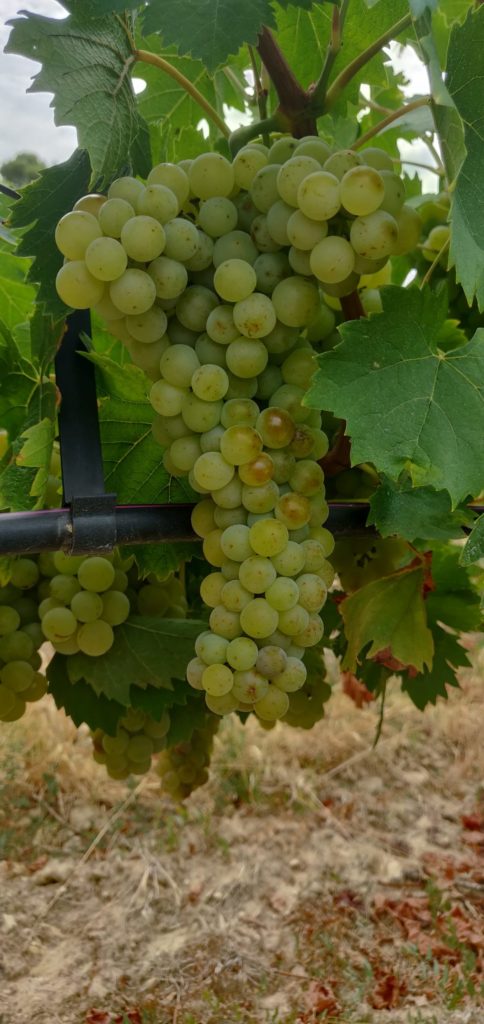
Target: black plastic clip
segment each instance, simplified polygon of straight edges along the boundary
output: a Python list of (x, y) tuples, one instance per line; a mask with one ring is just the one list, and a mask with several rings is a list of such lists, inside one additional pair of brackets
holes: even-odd
[(71, 529), (72, 541), (68, 548), (72, 554), (80, 554), (111, 551), (116, 544), (116, 495), (105, 491), (94, 364), (83, 355), (88, 350), (82, 339), (81, 334), (90, 335), (90, 319), (88, 311), (76, 311), (67, 318), (67, 328), (55, 360), (56, 380), (62, 398), (58, 415), (64, 501), (70, 508), (72, 518)]

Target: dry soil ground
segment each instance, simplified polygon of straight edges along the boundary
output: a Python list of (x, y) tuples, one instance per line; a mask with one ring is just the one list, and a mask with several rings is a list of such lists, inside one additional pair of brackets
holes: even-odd
[(267, 734), (256, 724), (225, 723), (217, 743), (211, 782), (180, 808), (161, 796), (155, 774), (132, 788), (108, 780), (90, 758), (87, 731), (74, 729), (46, 700), (15, 726), (1, 728), (0, 754), (0, 1024), (288, 1024), (328, 1021), (344, 1024), (480, 1024), (484, 1021), (483, 976), (484, 827), (481, 804), (484, 761), (482, 735), (484, 656), (476, 650), (474, 671), (462, 674), (462, 689), (422, 716), (397, 692), (389, 701), (382, 737), (376, 751), (370, 750), (379, 710), (371, 703), (360, 710), (337, 687), (325, 720), (309, 733), (279, 727)]

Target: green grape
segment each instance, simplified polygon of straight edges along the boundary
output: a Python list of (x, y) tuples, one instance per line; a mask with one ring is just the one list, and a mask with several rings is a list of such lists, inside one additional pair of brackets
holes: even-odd
[(78, 579), (83, 589), (97, 593), (103, 592), (111, 587), (114, 580), (115, 570), (111, 562), (105, 558), (98, 556), (90, 556), (85, 558), (78, 570)]
[(259, 413), (256, 423), (256, 428), (262, 438), (264, 445), (273, 449), (285, 448), (291, 441), (295, 432), (295, 425), (289, 413), (284, 409), (272, 406)]
[(350, 235), (351, 245), (358, 255), (375, 260), (388, 256), (395, 252), (399, 241), (399, 230), (397, 220), (388, 213), (382, 210), (377, 211), (365, 217), (357, 217), (351, 226)]
[(225, 638), (230, 641), (241, 635), (242, 630), (240, 624), (240, 617), (238, 613), (231, 612), (221, 604), (212, 609), (209, 619), (209, 624), (212, 631)]
[(64, 215), (58, 223), (55, 230), (55, 241), (58, 249), (68, 260), (77, 261), (83, 259), (87, 248), (92, 241), (102, 235), (101, 227), (96, 217), (85, 211), (73, 211)]
[(84, 309), (94, 306), (101, 301), (104, 291), (104, 283), (91, 276), (83, 260), (76, 260), (66, 263), (61, 267), (57, 274), (55, 283), (57, 292), (62, 301), (68, 306), (79, 309)]
[[(188, 277), (187, 271), (183, 264), (177, 260), (164, 255), (159, 256), (150, 263), (147, 270), (149, 276), (154, 283), (156, 296), (160, 299), (176, 299), (182, 294), (187, 285)], [(170, 338), (175, 344), (178, 339), (171, 335), (171, 323), (170, 325)]]
[(233, 465), (239, 465), (253, 460), (260, 454), (262, 447), (262, 439), (260, 435), (253, 427), (240, 425), (230, 427), (225, 431), (220, 440), (220, 446), (221, 452), (227, 462)]
[(51, 578), (49, 585), (49, 596), (62, 604), (70, 604), (74, 595), (80, 591), (81, 587), (76, 577), (65, 574), (59, 574)]
[(288, 221), (293, 211), (293, 207), (289, 205), (282, 200), (277, 200), (270, 208), (267, 212), (267, 228), (274, 241), (280, 245), (287, 245), (289, 241), (288, 237), (287, 228)]
[(284, 361), (281, 368), (282, 376), (284, 383), (299, 387), (306, 391), (308, 388), (316, 368), (315, 354), (312, 348), (302, 348), (294, 350)]
[(136, 212), (142, 215), (146, 215), (156, 219), (163, 225), (177, 216), (180, 208), (180, 204), (177, 197), (172, 189), (162, 184), (148, 184), (140, 195), (136, 205)]
[(70, 605), (71, 610), (78, 621), (82, 623), (92, 622), (99, 618), (102, 614), (103, 608), (103, 600), (99, 594), (89, 591), (81, 590), (73, 595)]
[(304, 553), (305, 560), (304, 565), (304, 571), (312, 573), (320, 569), (326, 564), (325, 551), (324, 546), (318, 542), (320, 541), (309, 539), (303, 542), (302, 546)]
[(292, 209), (291, 214), (287, 222), (287, 230), (288, 242), (297, 249), (306, 251), (312, 249), (320, 241), (325, 238), (328, 232), (328, 227), (326, 221), (318, 221), (312, 220), (301, 211)]
[(47, 681), (44, 675), (36, 671), (34, 672), (32, 680), (26, 688), (22, 690), (22, 699), (30, 703), (40, 700), (47, 693)]
[(205, 701), (208, 708), (215, 714), (222, 716), (229, 714), (237, 708), (238, 702), (231, 691), (221, 696), (215, 696), (208, 693), (206, 695)]
[(208, 335), (212, 340), (220, 345), (226, 345), (235, 340), (240, 335), (234, 323), (232, 309), (231, 305), (218, 305), (209, 314), (206, 321), (206, 331)]
[(274, 164), (270, 163), (258, 170), (255, 175), (249, 188), (249, 194), (256, 208), (262, 213), (266, 213), (270, 208), (280, 197), (277, 185), (277, 179), (280, 168), (279, 164)]
[(259, 416), (259, 408), (256, 402), (249, 399), (233, 399), (224, 403), (221, 415), (221, 423), (226, 428), (236, 425), (255, 426)]
[(288, 251), (288, 258), (291, 269), (298, 275), (300, 276), (313, 277), (310, 263), (310, 253), (306, 251), (296, 249), (293, 245)]
[(331, 153), (330, 147), (321, 139), (316, 136), (307, 136), (299, 142), (294, 151), (294, 156), (307, 155), (318, 161), (322, 165), (329, 157)]
[(242, 486), (240, 481), (236, 475), (230, 482), (224, 487), (217, 490), (212, 493), (212, 498), (214, 502), (218, 507), (226, 509), (233, 509), (242, 506)]
[(20, 660), (13, 660), (0, 669), (0, 682), (16, 693), (21, 692), (29, 687), (34, 678), (34, 671), (29, 662)]
[(226, 396), (227, 399), (240, 398), (251, 398), (257, 393), (257, 378), (253, 377), (248, 377), (244, 378), (236, 376), (229, 368), (227, 372), (229, 380), (229, 387)]
[(237, 524), (226, 528), (223, 532), (221, 539), (221, 548), (226, 557), (232, 561), (241, 562), (250, 557), (253, 553), (249, 539), (249, 535), (250, 531), (248, 526), (243, 524)]
[(197, 433), (204, 433), (214, 428), (219, 424), (223, 405), (222, 401), (212, 402), (207, 402), (192, 394), (188, 394), (183, 396), (181, 411), (183, 419), (187, 427)]
[(399, 214), (405, 199), (405, 185), (401, 178), (391, 170), (382, 170), (380, 173), (384, 186), (384, 197), (382, 202), (380, 208), (395, 217)]
[(361, 152), (361, 158), (364, 164), (374, 168), (381, 172), (384, 171), (393, 171), (393, 161), (387, 152), (377, 147), (365, 147)]
[(190, 186), (188, 177), (183, 168), (172, 163), (166, 162), (159, 164), (152, 168), (147, 178), (147, 185), (158, 184), (162, 185), (174, 192), (180, 206), (183, 206), (189, 196)]
[(268, 355), (267, 350), (262, 341), (240, 338), (230, 343), (226, 350), (226, 359), (228, 369), (237, 377), (247, 380), (254, 380), (266, 367), (268, 360)]
[(121, 233), (121, 243), (127, 255), (132, 259), (139, 262), (150, 262), (161, 254), (165, 245), (165, 232), (159, 221), (152, 217), (144, 215), (139, 215), (129, 219), (123, 226)]
[[(27, 596), (23, 596), (15, 601), (15, 610), (18, 614), (23, 628), (25, 628), (25, 624), (35, 623), (38, 617), (38, 600), (33, 597)], [(45, 581), (49, 587), (49, 581)], [(1, 609), (0, 611), (0, 622), (1, 620)], [(38, 587), (37, 594), (39, 591)]]
[(343, 176), (340, 185), (340, 196), (343, 207), (350, 213), (357, 216), (366, 216), (376, 211), (381, 205), (385, 195), (383, 179), (377, 170), (369, 166), (362, 165), (349, 169)]
[(249, 636), (256, 639), (264, 638), (271, 635), (278, 626), (279, 615), (275, 609), (263, 598), (253, 598), (242, 610), (240, 614), (240, 624), (245, 633)]
[(286, 576), (278, 576), (265, 593), (265, 596), (270, 605), (279, 612), (286, 611), (295, 606), (299, 601), (299, 589), (296, 581)]
[(332, 535), (327, 529), (320, 527), (320, 528), (311, 530), (311, 538), (316, 539), (324, 549), (326, 557), (330, 555), (334, 549), (335, 545), (334, 537)]
[[(171, 345), (163, 354), (160, 361), (160, 370), (165, 382), (174, 387), (181, 389), (185, 389), (189, 387), (193, 376), (196, 370), (200, 367), (200, 363), (197, 354), (190, 346), (176, 344), (178, 345)], [(168, 412), (164, 415), (171, 415)]]
[(164, 227), (165, 239), (164, 253), (166, 257), (178, 262), (184, 262), (191, 259), (196, 253), (199, 247), (199, 237), (197, 227), (189, 221), (179, 217), (177, 217), (168, 222)]
[(39, 570), (36, 562), (31, 559), (25, 558), (18, 558), (13, 561), (11, 572), (11, 585), (21, 590), (30, 588), (36, 584), (39, 578)]
[[(272, 294), (272, 301), (277, 319), (288, 327), (300, 327), (305, 326), (313, 320), (320, 305), (318, 288), (311, 282), (300, 276), (291, 276), (277, 284)], [(325, 244), (321, 241), (320, 245)]]
[(144, 185), (134, 177), (125, 176), (117, 179), (111, 184), (108, 190), (108, 196), (109, 200), (116, 198), (122, 199), (129, 203), (134, 207), (136, 206), (142, 193), (144, 192)]
[(135, 209), (129, 202), (122, 198), (111, 198), (104, 203), (99, 213), (99, 223), (104, 236), (120, 239), (122, 228), (127, 221), (135, 215)]
[(294, 154), (295, 149), (299, 146), (299, 140), (296, 139), (289, 136), (284, 136), (275, 141), (271, 146), (269, 150), (268, 156), (271, 161), (276, 164), (281, 164), (290, 159)]
[[(239, 466), (238, 470), (240, 481), (244, 484), (254, 487), (262, 486), (273, 478), (275, 479), (274, 466), (274, 461), (272, 457), (263, 451), (256, 458)], [(281, 481), (275, 480), (278, 484)]]
[(228, 559), (225, 559), (221, 567), (221, 571), (226, 581), (231, 581), (238, 578), (239, 572), (239, 563)]
[(155, 284), (150, 276), (142, 270), (129, 267), (121, 276), (109, 286), (109, 294), (114, 306), (127, 315), (136, 315), (146, 312), (152, 305), (156, 296)]
[(276, 519), (271, 518), (259, 520), (250, 527), (249, 535), (250, 545), (256, 554), (266, 557), (271, 557), (280, 553), (287, 545), (289, 538), (287, 527)]
[(248, 512), (257, 513), (255, 514), (271, 512), (274, 509), (279, 498), (279, 489), (277, 484), (273, 480), (269, 480), (264, 484), (253, 487), (249, 485), (243, 485), (242, 490), (242, 503)]
[(214, 520), (217, 527), (224, 529), (228, 527), (228, 526), (240, 524), (245, 525), (247, 521), (247, 512), (242, 506), (232, 509), (225, 509), (214, 505)]
[(226, 352), (224, 347), (210, 338), (207, 333), (203, 333), (198, 338), (195, 344), (195, 351), (201, 364), (207, 364), (216, 365), (226, 369)]
[(119, 728), (115, 737), (105, 734), (102, 738), (102, 746), (105, 752), (110, 756), (119, 756), (126, 753), (130, 739), (129, 733), (125, 729)]
[(114, 641), (114, 634), (111, 625), (101, 619), (97, 619), (96, 621), (83, 624), (79, 628), (77, 634), (77, 640), (80, 650), (85, 654), (89, 656), (96, 657), (102, 656), (111, 648)]
[(227, 392), (229, 387), (229, 379), (227, 373), (222, 367), (211, 364), (207, 364), (196, 369), (191, 380), (191, 386), (194, 394), (199, 398), (207, 402), (212, 402), (217, 401), (223, 398)]
[(279, 252), (269, 252), (259, 254), (252, 265), (256, 273), (256, 285), (257, 291), (267, 295), (271, 295), (276, 285), (290, 274), (289, 262), (285, 253)]
[[(241, 259), (228, 259), (219, 264), (215, 271), (214, 284), (216, 290), (223, 300), (238, 303), (247, 298), (253, 293), (256, 286), (257, 278), (254, 268), (248, 263)], [(234, 315), (235, 326), (238, 325)]]
[(150, 616), (159, 616), (165, 614), (168, 608), (169, 600), (165, 587), (161, 584), (146, 584), (139, 589), (137, 597), (138, 609), (139, 614)]
[(319, 162), (310, 156), (301, 155), (303, 156), (294, 156), (284, 163), (279, 170), (277, 177), (277, 186), (280, 197), (288, 204), (292, 207), (298, 206), (298, 189), (302, 182), (310, 175), (317, 172), (320, 172), (321, 166)]
[(284, 384), (273, 394), (270, 400), (270, 406), (279, 409), (284, 409), (289, 415), (294, 424), (297, 424), (306, 421), (310, 415), (310, 410), (301, 404), (305, 393), (303, 389), (294, 385), (290, 385)]
[[(184, 327), (175, 316), (171, 316), (168, 326), (168, 335), (172, 344), (184, 344), (194, 348), (199, 335), (197, 332), (191, 331)], [(164, 257), (160, 257), (160, 259), (164, 259)]]
[(325, 172), (335, 175), (340, 181), (348, 171), (362, 163), (361, 158), (353, 150), (341, 150), (330, 155), (323, 165)]
[(294, 637), (294, 643), (299, 646), (305, 648), (314, 646), (320, 642), (324, 633), (324, 625), (319, 615), (313, 612), (309, 616), (309, 620), (308, 624), (303, 631)]
[[(334, 284), (344, 281), (353, 271), (355, 259), (352, 245), (346, 239), (335, 235), (330, 235), (317, 244), (311, 252), (310, 261), (311, 268), (316, 277), (325, 284)], [(355, 221), (350, 232), (353, 231)], [(318, 312), (316, 307), (314, 315)]]
[(249, 146), (246, 146), (239, 150), (233, 162), (233, 166), (235, 183), (239, 188), (248, 190), (250, 187), (257, 172), (267, 165), (268, 161), (267, 154)]
[(213, 268), (212, 270), (214, 243), (213, 239), (203, 231), (197, 228), (197, 234), (198, 244), (195, 253), (185, 263), (186, 269), (192, 272), (192, 280), (211, 289), (213, 288)]
[(268, 680), (261, 674), (252, 668), (248, 670), (236, 671), (233, 676), (233, 685), (231, 694), (243, 703), (252, 704), (264, 697), (267, 692), (269, 685)]
[[(215, 529), (207, 534), (203, 541), (203, 553), (206, 560), (212, 565), (217, 568), (222, 568), (226, 557), (221, 546), (221, 539), (223, 532), (221, 529)], [(213, 632), (218, 632), (215, 628)]]
[(286, 659), (286, 666), (278, 673), (274, 674), (272, 681), (274, 686), (285, 693), (294, 692), (300, 690), (307, 678), (307, 671), (305, 666), (299, 658), (289, 656)]
[(277, 555), (272, 557), (271, 561), (274, 568), (274, 580), (277, 575), (289, 577), (295, 577), (303, 570), (304, 566), (305, 556), (302, 546), (290, 539), (284, 550)]
[(63, 641), (71, 637), (75, 632), (77, 628), (77, 621), (71, 610), (64, 607), (59, 607), (48, 610), (42, 617), (41, 626), (46, 638), (54, 643)]
[(19, 720), (25, 712), (26, 708), (25, 701), (7, 687), (0, 686), (0, 719), (5, 722), (11, 722)]
[(238, 219), (237, 207), (227, 198), (219, 196), (213, 196), (201, 203), (198, 216), (198, 222), (203, 230), (211, 237), (216, 238), (224, 235), (236, 228)]
[(226, 655), (226, 659), (231, 667), (237, 671), (248, 671), (255, 665), (259, 651), (256, 643), (248, 637), (237, 637), (228, 644)]
[(193, 160), (189, 170), (189, 182), (191, 190), (196, 197), (206, 200), (216, 196), (221, 197), (229, 196), (233, 189), (235, 181), (233, 168), (230, 162), (219, 153), (204, 153)]
[[(296, 462), (294, 455), (285, 448), (283, 449), (269, 449), (265, 456), (270, 459), (272, 466), (272, 476), (275, 482), (280, 485), (288, 482), (290, 476)], [(295, 439), (302, 428), (299, 425), (297, 430), (293, 436), (293, 440)]]
[(130, 610), (130, 603), (128, 597), (124, 593), (114, 590), (110, 590), (103, 595), (102, 602), (102, 616), (103, 620), (113, 626), (117, 626), (123, 623), (128, 617)]
[(324, 582), (318, 575), (310, 573), (302, 573), (297, 580), (297, 584), (299, 591), (299, 604), (309, 612), (319, 612), (326, 600), (327, 596), (327, 588)]
[(202, 677), (202, 684), (205, 691), (211, 696), (218, 697), (223, 696), (232, 690), (233, 682), (233, 674), (231, 670), (227, 665), (219, 664), (211, 664), (205, 668)]
[(323, 472), (320, 466), (315, 461), (301, 459), (297, 463), (289, 479), (289, 483), (293, 491), (297, 492), (307, 497), (310, 497), (320, 493), (323, 486), (324, 476)]
[(187, 472), (193, 468), (198, 458), (201, 454), (201, 448), (199, 439), (193, 435), (187, 435), (173, 441), (170, 447), (170, 457), (174, 465), (178, 467), (183, 472)]
[(289, 699), (285, 693), (272, 684), (269, 684), (267, 692), (264, 696), (254, 704), (254, 710), (258, 717), (267, 721), (274, 721), (284, 717), (289, 708)]
[(221, 593), (221, 602), (227, 610), (238, 613), (240, 613), (245, 606), (252, 598), (252, 594), (243, 587), (238, 579), (234, 579), (226, 582)]
[(92, 193), (78, 199), (72, 208), (75, 210), (80, 210), (88, 212), (97, 217), (100, 211), (100, 210), (107, 200), (107, 197), (101, 194), (96, 193)]
[(238, 230), (233, 230), (215, 241), (213, 252), (213, 264), (216, 269), (223, 262), (233, 259), (240, 259), (252, 265), (255, 261), (258, 255), (258, 250), (251, 237), (246, 231)]
[(283, 383), (282, 374), (280, 368), (270, 363), (265, 370), (258, 376), (257, 397), (266, 401), (278, 387)]
[[(306, 333), (307, 339), (312, 343), (324, 340), (332, 334), (334, 330), (336, 321), (334, 312), (326, 304), (322, 303), (313, 321), (308, 325)], [(355, 270), (356, 268), (356, 261), (355, 259)]]
[(150, 380), (155, 381), (159, 378), (159, 365), (161, 357), (169, 346), (168, 338), (165, 334), (162, 338), (150, 344), (139, 342), (131, 338), (127, 346), (129, 353), (134, 364), (143, 370)]
[(270, 678), (284, 671), (287, 665), (287, 657), (285, 652), (281, 647), (268, 644), (259, 651), (256, 664), (256, 669), (263, 677)]
[(189, 396), (188, 389), (174, 386), (163, 379), (154, 382), (150, 390), (149, 397), (150, 402), (156, 412), (166, 417), (179, 416), (183, 409), (185, 399)]
[(224, 427), (219, 423), (217, 426), (206, 432), (200, 435), (199, 439), (202, 452), (209, 451), (221, 451), (221, 440), (224, 434)]
[(216, 490), (223, 487), (230, 482), (234, 474), (234, 467), (226, 461), (221, 453), (217, 452), (207, 452), (199, 456), (193, 468), (194, 477), (197, 483), (208, 491)]
[(152, 739), (146, 735), (138, 735), (129, 739), (128, 745), (126, 753), (129, 759), (137, 763), (145, 764), (145, 762), (150, 761), (152, 755), (154, 751), (154, 745)]
[(0, 636), (4, 636), (15, 632), (18, 628), (20, 626), (21, 620), (20, 616), (17, 610), (9, 606), (0, 606)]
[(279, 251), (281, 247), (280, 243), (276, 242), (270, 232), (268, 223), (267, 216), (260, 214), (252, 222), (250, 230), (252, 239), (257, 247), (257, 250), (262, 253), (274, 253)]
[(108, 237), (101, 237), (93, 240), (88, 246), (85, 253), (85, 261), (87, 269), (94, 278), (103, 281), (114, 281), (126, 270), (127, 262), (127, 256), (124, 248), (116, 239)]
[(318, 170), (302, 180), (297, 190), (297, 205), (303, 214), (311, 220), (320, 221), (327, 221), (337, 214), (341, 205), (339, 181), (335, 174), (325, 171)]
[(404, 204), (395, 218), (398, 235), (398, 239), (394, 243), (390, 253), (393, 255), (401, 255), (412, 251), (417, 245), (419, 241), (422, 228), (422, 221), (418, 212), (408, 205)]
[(196, 658), (191, 659), (187, 666), (186, 677), (189, 685), (198, 690), (202, 690), (203, 688), (202, 680), (203, 672), (205, 671), (206, 665), (200, 658), (196, 657)]
[(238, 574), (240, 582), (244, 588), (253, 594), (258, 594), (265, 593), (275, 580), (277, 574), (272, 560), (264, 556), (252, 555), (241, 563)]
[(167, 318), (165, 312), (155, 305), (144, 313), (132, 316), (127, 316), (125, 322), (129, 332), (135, 340), (145, 344), (151, 344), (163, 337), (165, 335), (167, 324)]
[(207, 288), (199, 285), (188, 287), (178, 300), (176, 306), (176, 315), (181, 324), (192, 331), (200, 332), (204, 331), (206, 322), (210, 313), (217, 305), (217, 298), (214, 292)]
[(288, 636), (294, 637), (301, 633), (309, 624), (309, 612), (298, 603), (291, 608), (279, 613), (278, 620), (278, 627), (281, 632)]

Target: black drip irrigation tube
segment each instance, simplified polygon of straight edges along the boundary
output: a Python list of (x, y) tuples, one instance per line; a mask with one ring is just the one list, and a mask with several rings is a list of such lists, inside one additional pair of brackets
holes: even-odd
[[(155, 543), (200, 542), (191, 525), (192, 504), (169, 504), (117, 505), (115, 495), (105, 490), (94, 364), (83, 356), (88, 350), (81, 336), (91, 336), (89, 311), (74, 311), (67, 317), (66, 331), (55, 359), (56, 382), (62, 397), (58, 417), (64, 506), (60, 509), (0, 514), (0, 555), (27, 554), (60, 550), (73, 554), (109, 552), (117, 545)], [(362, 501), (329, 502), (329, 516), (325, 524), (334, 536), (376, 535), (375, 529), (366, 525), (370, 503)], [(0, 184), (0, 191), (13, 198), (19, 198), (18, 193)], [(484, 511), (484, 507), (471, 506), (478, 513)]]

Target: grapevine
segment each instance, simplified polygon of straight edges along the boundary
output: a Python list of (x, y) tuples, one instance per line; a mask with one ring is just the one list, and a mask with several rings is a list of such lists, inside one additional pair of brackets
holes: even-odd
[[(42, 62), (36, 87), (51, 91), (57, 123), (76, 126), (80, 146), (65, 164), (47, 169), (15, 199), (10, 187), (2, 213), (7, 247), (16, 244), (18, 281), (29, 267), (24, 296), (0, 330), (0, 369), (13, 386), (0, 406), (0, 509), (15, 512), (63, 507), (62, 390), (53, 370), (68, 314), (89, 310), (93, 329), (88, 355), (96, 367), (106, 489), (125, 504), (190, 503), (197, 544), (80, 548), (0, 557), (0, 720), (19, 720), (29, 703), (51, 696), (77, 723), (88, 722), (94, 759), (115, 781), (147, 773), (154, 763), (163, 791), (179, 801), (206, 782), (216, 732), (231, 713), (271, 730), (277, 722), (309, 730), (322, 716), (331, 691), (327, 676), (328, 650), (381, 701), (381, 727), (387, 685), (393, 673), (419, 708), (444, 697), (466, 659), (458, 635), (480, 626), (482, 522), (477, 516), (484, 488), (481, 468), (484, 272), (481, 177), (484, 148), (476, 129), (475, 97), (466, 76), (467, 54), (480, 55), (484, 41), (483, 4), (442, 14), (430, 46), (438, 15), (404, 3), (359, 11), (357, 0), (328, 4), (243, 4), (236, 19), (226, 2), (203, 24), (190, 0), (183, 25), (168, 5), (131, 4), (126, 13), (94, 0), (85, 7), (72, 1), (65, 21), (25, 14), (13, 21), (8, 50)], [(411, 42), (429, 68), (429, 94), (408, 96), (383, 50), (392, 41)], [(334, 536), (328, 527), (331, 502), (361, 504), (368, 512), (366, 533)], [(400, 156), (399, 139), (419, 136), (427, 150), (418, 171), (435, 170), (438, 191), (426, 193)], [(243, 115), (248, 122), (231, 133), (225, 121), (228, 108)], [(132, 78), (142, 79), (145, 89), (135, 94)]]

